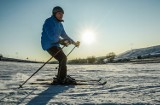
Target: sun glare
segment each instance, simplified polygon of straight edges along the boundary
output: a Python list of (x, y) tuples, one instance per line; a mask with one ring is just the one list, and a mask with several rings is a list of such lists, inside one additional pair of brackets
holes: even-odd
[(90, 31), (87, 31), (83, 33), (82, 36), (82, 41), (86, 44), (92, 44), (95, 40), (94, 32)]

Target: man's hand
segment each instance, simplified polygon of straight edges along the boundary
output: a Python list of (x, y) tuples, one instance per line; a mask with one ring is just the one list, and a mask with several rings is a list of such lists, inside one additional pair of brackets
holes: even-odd
[(66, 46), (66, 47), (71, 44), (76, 45), (74, 46), (79, 47), (80, 43), (79, 41), (75, 42), (65, 39), (60, 39), (58, 43), (60, 43), (62, 45)]
[(62, 45), (66, 46), (66, 47), (71, 43), (69, 41), (65, 39), (61, 39), (60, 41), (59, 39), (59, 43)]
[(79, 47), (80, 43), (78, 40), (77, 42), (73, 43), (76, 47)]

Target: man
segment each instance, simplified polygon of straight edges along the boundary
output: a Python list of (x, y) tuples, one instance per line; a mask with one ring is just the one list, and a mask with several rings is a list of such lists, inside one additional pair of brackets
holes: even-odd
[[(75, 83), (75, 80), (67, 75), (67, 65), (66, 67), (67, 58), (66, 56), (62, 50), (59, 44), (61, 44), (65, 46), (68, 46), (68, 44), (74, 44), (77, 48), (79, 45), (79, 43), (74, 42), (66, 33), (61, 22), (63, 22), (63, 16), (64, 12), (62, 8), (58, 6), (57, 6), (53, 8), (52, 12), (52, 16), (50, 18), (46, 19), (44, 24), (43, 27), (42, 32), (41, 43), (43, 50), (45, 50), (52, 56), (57, 60), (59, 61), (59, 67), (57, 77), (53, 82), (53, 83), (64, 84), (70, 84)], [(64, 39), (60, 39), (60, 37), (62, 38)]]

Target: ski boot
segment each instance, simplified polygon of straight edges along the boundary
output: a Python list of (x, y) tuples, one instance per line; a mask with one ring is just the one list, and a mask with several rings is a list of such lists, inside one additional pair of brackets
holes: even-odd
[(76, 85), (77, 83), (75, 79), (68, 75), (67, 75), (63, 82), (63, 84), (70, 85)]
[(70, 76), (68, 75), (63, 79), (58, 79), (57, 76), (53, 78), (53, 82), (50, 84), (55, 85), (75, 85), (76, 84), (76, 80)]

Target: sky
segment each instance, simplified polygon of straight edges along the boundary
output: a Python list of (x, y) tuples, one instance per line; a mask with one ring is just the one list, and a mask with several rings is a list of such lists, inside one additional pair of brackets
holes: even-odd
[[(72, 52), (68, 57), (68, 59), (85, 58), (91, 56), (97, 57), (106, 55), (110, 52), (115, 52), (117, 55), (124, 52), (128, 50), (147, 47), (158, 45), (160, 45), (160, 0), (0, 0), (0, 53), (5, 57), (9, 57), (22, 59), (26, 59), (40, 61), (45, 61), (50, 58), (49, 54), (41, 48), (41, 37), (42, 27), (45, 20), (51, 16), (52, 11), (53, 7), (57, 6), (61, 6), (64, 10), (64, 23), (62, 23), (64, 27), (66, 32), (73, 40), (81, 42), (81, 45)], [(64, 48), (64, 52), (67, 53), (75, 46), (71, 45)], [(92, 33), (91, 37), (83, 37), (86, 36), (90, 36), (89, 33)], [(85, 39), (86, 39), (91, 43), (87, 43)]]

